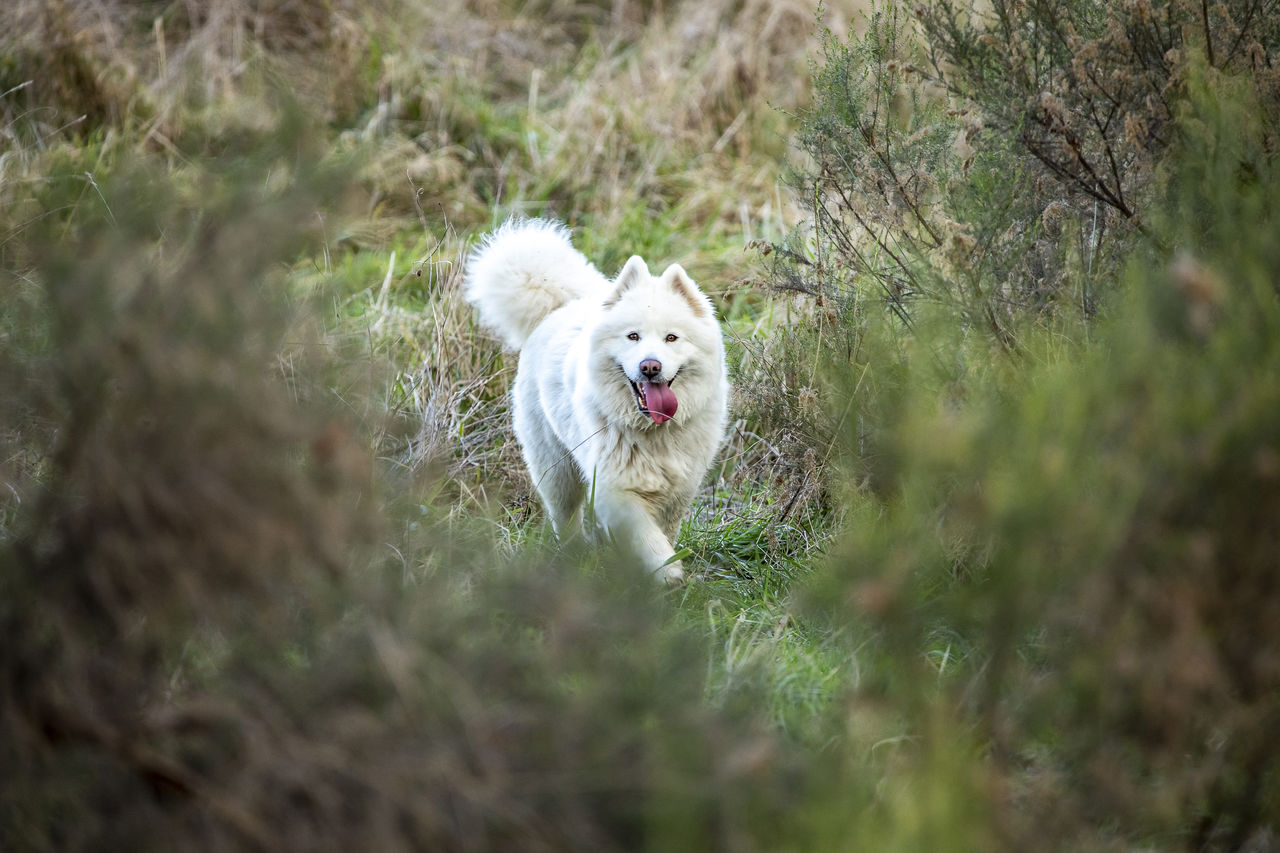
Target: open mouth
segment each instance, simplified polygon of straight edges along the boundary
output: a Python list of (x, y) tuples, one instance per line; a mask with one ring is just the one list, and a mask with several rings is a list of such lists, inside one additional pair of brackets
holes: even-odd
[(655, 424), (662, 424), (674, 418), (678, 403), (676, 398), (670, 387), (674, 380), (674, 375), (669, 382), (632, 381), (627, 377), (636, 400), (638, 411), (643, 415), (652, 419)]

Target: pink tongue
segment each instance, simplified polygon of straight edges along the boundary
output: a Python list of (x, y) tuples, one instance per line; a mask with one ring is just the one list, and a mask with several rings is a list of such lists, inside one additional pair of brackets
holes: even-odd
[(667, 383), (655, 383), (646, 381), (641, 383), (642, 390), (645, 398), (645, 405), (655, 423), (660, 424), (673, 418), (677, 408), (677, 399)]

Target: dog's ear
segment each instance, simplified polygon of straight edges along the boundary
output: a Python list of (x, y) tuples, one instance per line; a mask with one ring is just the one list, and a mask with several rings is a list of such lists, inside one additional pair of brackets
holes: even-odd
[(662, 283), (669, 287), (689, 304), (695, 315), (701, 318), (709, 318), (713, 316), (713, 311), (710, 301), (699, 289), (683, 268), (678, 264), (672, 264), (664, 272), (661, 278)]
[(617, 303), (621, 297), (626, 291), (648, 278), (650, 274), (646, 264), (638, 255), (633, 255), (626, 263), (616, 279), (611, 293), (604, 303), (604, 307), (608, 308)]

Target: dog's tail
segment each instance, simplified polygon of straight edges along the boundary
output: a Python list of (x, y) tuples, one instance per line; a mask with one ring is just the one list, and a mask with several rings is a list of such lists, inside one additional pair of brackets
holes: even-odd
[(603, 278), (587, 258), (571, 246), (568, 229), (558, 223), (540, 219), (518, 220), (512, 219), (489, 236), (470, 254), (464, 288), (466, 299), (478, 309), (482, 323), (497, 330), (506, 344), (518, 350), (548, 314), (570, 301), (601, 291)]

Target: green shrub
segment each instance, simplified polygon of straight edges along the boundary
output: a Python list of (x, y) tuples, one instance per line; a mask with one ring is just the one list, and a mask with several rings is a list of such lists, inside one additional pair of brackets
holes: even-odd
[[(779, 341), (761, 345), (740, 382), (750, 415), (791, 439), (786, 451), (799, 472), (805, 457), (827, 459), (843, 424), (855, 420), (863, 436), (893, 426), (893, 419), (876, 423), (878, 408), (791, 406), (797, 396), (834, 399), (815, 377), (852, 374), (872, 388), (892, 389), (895, 352), (918, 345), (931, 349), (939, 373), (956, 380), (993, 362), (988, 346), (1016, 361), (1027, 338), (1047, 329), (1069, 340), (1087, 336), (1133, 251), (1173, 250), (1154, 226), (1160, 217), (1164, 156), (1182, 132), (1174, 119), (1197, 55), (1212, 69), (1247, 79), (1267, 120), (1261, 145), (1273, 151), (1280, 77), (1270, 56), (1278, 43), (1277, 15), (1252, 1), (1206, 7), (1180, 2), (1109, 5), (1086, 0), (975, 4), (941, 1), (916, 4), (909, 19), (901, 3), (874, 3), (861, 34), (844, 40), (828, 33), (814, 73), (814, 105), (802, 114), (791, 183), (808, 216), (786, 240), (758, 242), (774, 291), (799, 295), (801, 320), (782, 329)], [(954, 334), (924, 333), (924, 344), (908, 340), (925, 326), (954, 326)], [(896, 318), (896, 326), (880, 327), (881, 312)]]
[(1118, 5), (1074, 0), (994, 1), (987, 7), (939, 0), (920, 4), (917, 12), (929, 45), (932, 73), (954, 94), (978, 106), (992, 132), (1016, 138), (1067, 198), (1093, 201), (1121, 217), (1125, 226), (1143, 230), (1158, 197), (1150, 193), (1155, 161), (1176, 141), (1175, 118), (1193, 64), (1198, 56), (1212, 69), (1247, 75), (1257, 87), (1262, 109), (1273, 110), (1278, 77), (1267, 53), (1276, 49), (1280, 23), (1268, 5), (1249, 0), (1197, 4), (1183, 0), (1142, 0)]
[[(1254, 82), (1205, 69), (1190, 72), (1169, 155), (1158, 164), (1164, 182), (1149, 222), (1159, 247), (1133, 254), (1119, 289), (1090, 344), (1028, 334), (1017, 370), (939, 370), (937, 353), (965, 351), (953, 323), (923, 325), (889, 358), (896, 374), (893, 394), (868, 393), (865, 380), (850, 389), (854, 407), (892, 428), (848, 438), (887, 487), (852, 491), (848, 533), (809, 595), (819, 612), (837, 602), (852, 602), (878, 658), (851, 703), (895, 709), (908, 736), (885, 777), (921, 797), (940, 789), (974, 790), (990, 818), (972, 824), (944, 811), (926, 816), (953, 849), (985, 849), (993, 835), (1007, 848), (1234, 850), (1272, 843), (1280, 823), (1275, 766), (1280, 701), (1280, 613), (1276, 593), (1277, 515), (1280, 511), (1280, 299), (1280, 216), (1275, 193), (1274, 117), (1255, 101)], [(914, 849), (911, 822), (889, 822), (896, 849)]]

